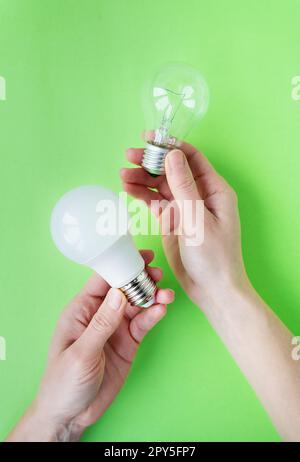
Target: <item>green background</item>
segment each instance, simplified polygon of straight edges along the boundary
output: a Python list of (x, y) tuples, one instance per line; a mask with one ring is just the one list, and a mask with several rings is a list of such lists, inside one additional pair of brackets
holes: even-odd
[[(295, 334), (300, 334), (299, 285), (300, 102), (291, 98), (291, 78), (300, 73), (300, 2), (296, 0), (259, 0), (244, 2), (237, 0), (0, 0), (0, 73), (7, 81), (7, 101), (0, 101), (0, 208), (1, 212), (0, 277), (0, 333), (7, 341), (7, 361), (0, 361), (0, 435), (3, 439), (35, 394), (45, 363), (48, 345), (57, 319), (64, 305), (85, 282), (91, 271), (70, 262), (57, 252), (50, 238), (49, 219), (53, 205), (64, 192), (78, 185), (99, 183), (117, 191), (121, 188), (118, 172), (123, 165), (125, 147), (141, 145), (140, 134), (144, 127), (140, 104), (140, 90), (145, 80), (161, 65), (168, 61), (183, 61), (201, 69), (210, 86), (211, 102), (208, 114), (187, 139), (201, 149), (238, 192), (242, 224), (244, 254), (248, 271), (255, 287)], [(167, 316), (143, 343), (129, 379), (118, 397), (102, 419), (85, 433), (83, 440), (151, 440), (260, 440), (277, 441), (279, 437), (259, 401), (225, 348), (201, 313), (180, 289), (166, 263), (158, 237), (138, 238), (138, 246), (156, 249), (156, 263), (165, 269), (163, 285), (176, 289), (177, 297)]]

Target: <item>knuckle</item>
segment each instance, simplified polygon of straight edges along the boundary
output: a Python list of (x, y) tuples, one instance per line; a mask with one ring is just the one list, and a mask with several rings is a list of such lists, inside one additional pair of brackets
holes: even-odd
[(113, 332), (113, 327), (110, 320), (107, 317), (104, 313), (99, 312), (95, 314), (92, 320), (92, 325), (96, 331), (101, 332), (105, 332), (109, 334)]
[(231, 187), (229, 187), (229, 193), (234, 203), (237, 203), (238, 201), (238, 197), (236, 191)]
[(177, 188), (183, 192), (187, 193), (192, 192), (195, 186), (194, 180), (193, 178), (189, 176), (185, 176), (185, 177), (177, 181)]
[(221, 191), (226, 194), (229, 199), (235, 204), (238, 202), (238, 197), (236, 192), (233, 187), (228, 184), (228, 183), (224, 181), (224, 185), (223, 188), (220, 188)]
[(76, 370), (76, 369), (79, 370), (81, 369), (84, 363), (84, 358), (81, 351), (73, 345), (72, 348), (69, 349), (67, 357), (67, 361), (69, 365), (72, 365), (72, 368)]

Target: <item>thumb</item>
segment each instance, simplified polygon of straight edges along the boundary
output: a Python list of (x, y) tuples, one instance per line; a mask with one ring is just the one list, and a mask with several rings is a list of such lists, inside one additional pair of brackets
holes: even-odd
[(105, 344), (119, 326), (123, 317), (127, 301), (124, 295), (120, 290), (111, 287), (105, 298), (98, 310), (93, 317), (88, 326), (80, 338), (76, 341), (77, 345), (81, 352), (81, 356), (88, 357), (99, 354), (103, 349)]
[(166, 157), (166, 163), (165, 167), (167, 180), (172, 193), (175, 199), (180, 201), (185, 200), (189, 200), (201, 199), (192, 173), (187, 161), (184, 153), (178, 149), (176, 149), (169, 152)]
[(169, 187), (174, 197), (177, 206), (175, 210), (179, 210), (179, 219), (176, 220), (179, 224), (176, 230), (178, 235), (183, 237), (185, 245), (194, 246), (198, 246), (203, 242), (204, 236), (204, 202), (201, 198), (192, 173), (184, 153), (177, 149), (169, 152), (166, 157), (166, 175)]

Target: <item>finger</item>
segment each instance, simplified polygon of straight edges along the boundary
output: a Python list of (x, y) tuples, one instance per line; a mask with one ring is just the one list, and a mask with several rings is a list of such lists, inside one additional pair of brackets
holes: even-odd
[[(158, 289), (155, 296), (155, 304), (169, 304), (173, 302), (175, 298), (175, 294), (173, 290), (171, 289), (162, 289), (158, 288)], [(129, 305), (126, 308), (126, 315), (128, 319), (133, 319), (133, 317), (137, 315), (140, 311), (144, 311), (145, 309), (145, 308)], [(148, 308), (146, 309), (146, 310), (150, 309)]]
[(94, 273), (83, 288), (68, 304), (62, 313), (58, 321), (49, 350), (49, 359), (51, 360), (67, 348), (80, 337), (97, 311), (102, 300), (102, 297), (104, 297), (109, 289), (109, 286), (98, 274)]
[(63, 312), (57, 323), (52, 339), (48, 355), (50, 361), (54, 359), (78, 339), (84, 331), (97, 310), (101, 301), (101, 298), (90, 298), (85, 300), (77, 296), (72, 300), (71, 300), (67, 307)]
[(156, 303), (163, 304), (169, 304), (173, 302), (175, 298), (175, 292), (171, 289), (158, 289), (157, 293), (156, 294)]
[(170, 200), (172, 196), (166, 179), (165, 174), (157, 177), (152, 176), (142, 168), (138, 168), (128, 169), (123, 168), (120, 172), (121, 179), (125, 183), (135, 184), (145, 186), (148, 188), (153, 188), (158, 189), (161, 198), (165, 199)]
[[(173, 150), (168, 153), (166, 157), (166, 174), (169, 185), (175, 199), (174, 208), (175, 215), (174, 220), (174, 228), (178, 233), (179, 237), (183, 238), (184, 245), (197, 246), (203, 242), (204, 230), (204, 214), (210, 214), (207, 210), (205, 212), (204, 202), (200, 196), (193, 174), (186, 159), (185, 154), (179, 150)], [(162, 228), (167, 229), (168, 219)], [(161, 217), (165, 219), (165, 212)]]
[(146, 249), (142, 249), (141, 251), (140, 249), (140, 253), (145, 262), (145, 265), (148, 265), (153, 261), (154, 257), (154, 252), (151, 250)]
[(162, 176), (154, 177), (152, 176), (148, 173), (142, 168), (122, 168), (120, 171), (120, 175), (122, 180), (127, 183), (131, 183), (140, 184), (149, 187), (153, 188), (157, 188), (161, 183), (163, 181), (163, 177)]
[(155, 138), (155, 135), (156, 131), (154, 130), (146, 130), (141, 133), (141, 137), (144, 142), (154, 142)]
[(185, 200), (199, 200), (200, 198), (194, 178), (185, 156), (183, 152), (177, 149), (176, 149), (169, 152), (166, 157), (166, 174), (169, 185), (173, 195), (175, 199), (180, 201)]
[(144, 150), (143, 148), (128, 148), (126, 152), (126, 156), (129, 161), (129, 162), (133, 163), (137, 165), (140, 165), (142, 161)]
[(132, 305), (128, 303), (126, 307), (125, 314), (126, 318), (130, 320), (138, 314), (136, 313), (138, 313), (144, 309), (144, 308), (134, 305)]
[(109, 289), (109, 285), (108, 284), (98, 273), (94, 273), (89, 279), (85, 285), (82, 289), (80, 293), (82, 295), (92, 297), (96, 297), (96, 298), (105, 296)]
[(193, 146), (182, 141), (180, 145), (186, 156), (190, 167), (195, 179), (200, 195), (204, 199), (206, 208), (214, 215), (219, 218), (225, 218), (229, 215), (236, 212), (237, 202), (237, 197), (234, 191), (227, 182), (214, 168), (207, 158)]
[(90, 358), (101, 353), (106, 342), (116, 330), (120, 324), (123, 317), (127, 301), (123, 293), (118, 289), (111, 288), (109, 291), (102, 304), (93, 317), (90, 323), (78, 340), (74, 343), (73, 347), (78, 349), (82, 357)]
[(224, 190), (228, 185), (226, 181), (222, 178), (214, 168), (207, 158), (193, 146), (185, 142), (180, 142), (180, 148), (185, 154), (192, 172), (194, 176), (196, 182), (201, 192), (201, 195), (204, 199), (209, 196), (216, 192)]
[(161, 268), (155, 267), (149, 267), (145, 269), (151, 277), (155, 282), (157, 282), (161, 280), (163, 276), (163, 272)]
[(157, 304), (145, 310), (141, 311), (130, 321), (129, 327), (131, 335), (136, 342), (140, 343), (148, 332), (165, 316), (166, 312), (166, 306), (162, 304)]
[(184, 141), (180, 140), (180, 142), (178, 139), (177, 144), (178, 148), (183, 151), (186, 155), (188, 158), (191, 154), (192, 156), (194, 153), (198, 152), (197, 148), (190, 144)]
[(123, 189), (129, 194), (133, 196), (138, 199), (143, 200), (147, 205), (147, 206), (151, 208), (151, 202), (154, 201), (158, 201), (163, 200), (163, 197), (158, 192), (148, 189), (148, 187), (141, 185), (128, 183), (124, 182), (123, 185)]

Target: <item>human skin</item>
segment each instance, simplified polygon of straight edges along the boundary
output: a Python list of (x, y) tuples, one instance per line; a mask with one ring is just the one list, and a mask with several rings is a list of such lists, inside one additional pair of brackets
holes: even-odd
[[(48, 364), (37, 396), (20, 421), (7, 438), (6, 442), (17, 442), (78, 441), (86, 428), (100, 418), (123, 386), (142, 339), (166, 314), (166, 304), (172, 303), (174, 295), (171, 289), (157, 289), (156, 302), (152, 307), (145, 309), (130, 305), (121, 291), (117, 289), (111, 289), (99, 275), (94, 274), (81, 291), (66, 307), (57, 325), (49, 351)], [(162, 278), (162, 271), (158, 268), (147, 267), (147, 271), (157, 283)], [(146, 250), (141, 252), (147, 266), (153, 259), (154, 255), (152, 251)]]
[[(163, 201), (172, 204), (174, 200), (181, 204), (185, 199), (193, 202), (204, 201), (204, 242), (196, 247), (188, 245), (189, 232), (183, 226), (182, 235), (172, 233), (162, 235), (163, 246), (170, 266), (181, 285), (193, 302), (199, 306), (223, 341), (261, 400), (278, 431), (286, 441), (300, 441), (300, 363), (292, 359), (292, 335), (289, 331), (256, 292), (248, 278), (242, 257), (240, 228), (237, 195), (224, 179), (215, 170), (204, 155), (194, 147), (186, 143), (181, 143), (180, 148), (169, 152), (166, 158), (166, 176), (153, 177), (141, 168), (122, 169), (120, 173), (125, 191), (137, 198), (145, 201), (162, 223), (164, 214), (168, 207), (161, 211), (157, 206), (157, 201)], [(127, 159), (140, 167), (144, 150), (131, 148), (127, 152)]]

